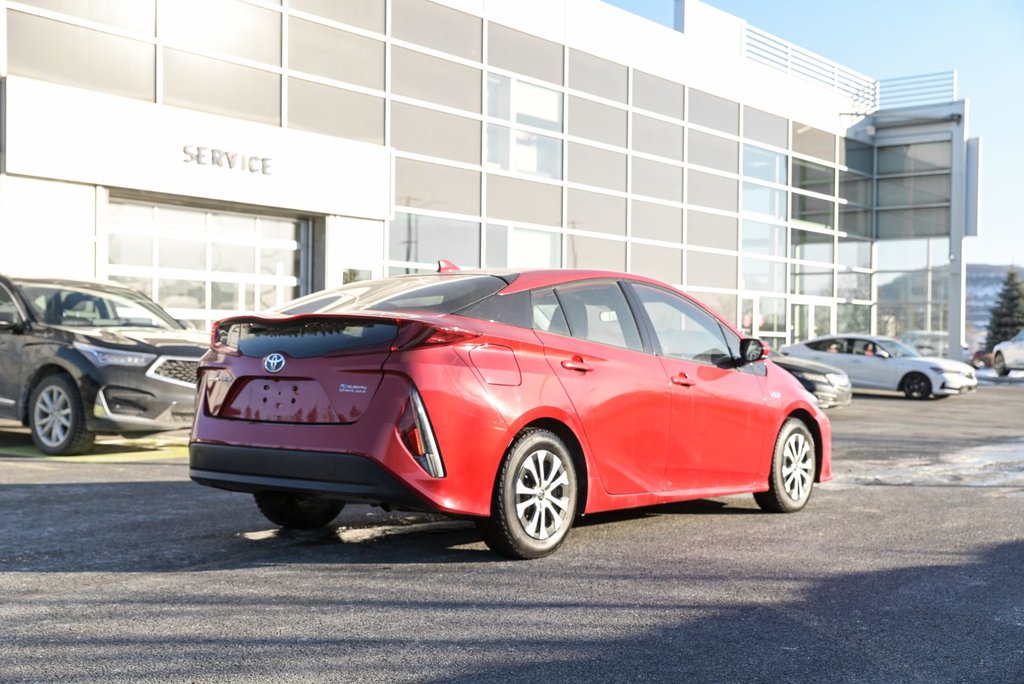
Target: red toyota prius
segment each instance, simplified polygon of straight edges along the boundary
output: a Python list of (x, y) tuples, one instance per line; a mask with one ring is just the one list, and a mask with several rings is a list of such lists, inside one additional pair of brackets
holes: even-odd
[(510, 272), (453, 271), (355, 283), (298, 299), (273, 314), (230, 317), (215, 325), (210, 349), (200, 363), (197, 413), (190, 442), (190, 476), (200, 484), (253, 494), (260, 510), (273, 524), (309, 529), (330, 524), (348, 501), (475, 518), (488, 546), (513, 558), (540, 558), (560, 547), (579, 515), (690, 499), (752, 493), (762, 510), (796, 512), (806, 505), (814, 484), (831, 478), (830, 424), (813, 399), (790, 374), (774, 365), (760, 341), (745, 338), (695, 300), (656, 280), (613, 272), (566, 270)]

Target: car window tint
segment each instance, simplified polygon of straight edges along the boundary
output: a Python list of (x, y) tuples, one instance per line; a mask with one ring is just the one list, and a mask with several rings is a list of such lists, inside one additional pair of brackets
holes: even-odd
[(532, 327), (537, 330), (564, 335), (570, 335), (565, 316), (557, 299), (552, 290), (546, 290), (532, 293)]
[(22, 283), (18, 286), (37, 317), (43, 322), (51, 325), (101, 327), (147, 327), (165, 329), (177, 329), (182, 327), (153, 302), (140, 293), (123, 289), (108, 289), (101, 285), (76, 287), (31, 283)]
[(825, 338), (827, 339), (818, 340), (806, 343), (806, 346), (816, 351), (838, 353), (849, 353), (849, 345), (847, 340), (834, 338)]
[(530, 295), (527, 291), (505, 295), (495, 294), (454, 313), (476, 319), (497, 322), (523, 328), (531, 328), (530, 310), (531, 306)]
[(11, 323), (15, 323), (19, 321), (19, 317), (16, 305), (10, 293), (4, 287), (0, 287), (0, 321)]
[(721, 326), (715, 318), (685, 298), (662, 289), (635, 283), (634, 288), (651, 323), (662, 354), (670, 357), (718, 365), (733, 358)]
[(617, 283), (594, 283), (556, 288), (555, 292), (568, 324), (570, 334), (574, 337), (619, 347), (641, 351), (642, 345), (639, 332), (622, 290)]

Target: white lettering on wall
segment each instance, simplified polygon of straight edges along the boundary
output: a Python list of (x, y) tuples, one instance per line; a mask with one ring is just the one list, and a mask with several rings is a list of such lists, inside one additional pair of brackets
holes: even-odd
[(184, 145), (182, 149), (184, 156), (183, 161), (187, 164), (195, 164), (201, 166), (210, 166), (223, 168), (229, 170), (237, 170), (254, 174), (271, 175), (272, 158), (253, 155), (244, 155), (237, 152), (193, 145)]

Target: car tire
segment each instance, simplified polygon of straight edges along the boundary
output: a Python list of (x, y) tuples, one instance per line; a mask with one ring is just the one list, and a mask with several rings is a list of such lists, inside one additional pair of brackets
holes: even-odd
[(550, 431), (534, 428), (521, 432), (507, 449), (496, 480), (490, 517), (477, 521), (487, 546), (497, 553), (513, 559), (537, 559), (551, 554), (565, 541), (575, 519), (579, 498), (576, 472), (571, 454), (562, 440)]
[(783, 425), (776, 440), (769, 476), (769, 491), (754, 493), (756, 504), (764, 511), (778, 513), (790, 513), (799, 511), (806, 505), (812, 494), (816, 471), (816, 448), (814, 438), (805, 424), (798, 419), (790, 418)]
[(281, 492), (257, 492), (254, 496), (257, 506), (262, 514), (273, 523), (287, 529), (317, 529), (325, 526), (334, 520), (344, 507), (345, 503), (314, 496)]
[(31, 435), (36, 448), (48, 455), (67, 455), (84, 453), (91, 449), (95, 441), (95, 434), (87, 429), (83, 402), (77, 386), (68, 375), (56, 374), (43, 378), (33, 389), (30, 396), (28, 416)]
[(1002, 353), (996, 353), (993, 358), (993, 368), (999, 376), (1007, 376), (1010, 371), (1006, 364)]
[(906, 398), (920, 400), (928, 399), (932, 394), (932, 385), (930, 379), (923, 374), (914, 372), (905, 376), (901, 382), (900, 386), (906, 397)]

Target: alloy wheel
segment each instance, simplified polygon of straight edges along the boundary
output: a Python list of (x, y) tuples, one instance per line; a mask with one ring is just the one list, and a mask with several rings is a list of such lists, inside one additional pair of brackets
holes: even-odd
[(810, 489), (813, 465), (813, 455), (809, 440), (802, 433), (794, 432), (786, 441), (783, 451), (782, 476), (784, 489), (789, 497), (795, 501), (801, 501)]
[(72, 422), (72, 406), (70, 398), (60, 386), (52, 385), (47, 387), (40, 393), (34, 406), (33, 421), (38, 437), (42, 443), (51, 448), (56, 448), (67, 438)]
[(518, 519), (524, 531), (531, 537), (538, 540), (547, 540), (559, 531), (566, 523), (570, 508), (568, 487), (569, 481), (564, 465), (560, 457), (551, 451), (540, 449), (529, 454), (522, 464), (516, 476), (515, 495), (515, 503)]

